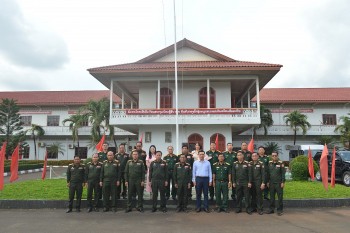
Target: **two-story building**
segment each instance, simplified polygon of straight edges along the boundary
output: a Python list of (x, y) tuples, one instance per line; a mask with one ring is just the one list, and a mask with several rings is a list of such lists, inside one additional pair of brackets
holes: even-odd
[[(234, 136), (243, 132), (260, 123), (260, 107), (259, 92), (278, 72), (282, 66), (277, 64), (250, 62), (236, 60), (197, 44), (187, 39), (183, 39), (177, 43), (177, 57), (178, 93), (175, 89), (175, 72), (174, 46), (172, 45), (133, 63), (92, 68), (87, 71), (110, 90), (111, 95), (118, 95), (121, 99), (121, 108), (115, 108), (111, 102), (111, 114), (110, 123), (122, 129), (138, 135), (144, 135), (144, 149), (153, 144), (159, 149), (165, 152), (168, 145), (174, 145), (176, 153), (180, 151), (181, 144), (189, 144), (192, 148), (197, 141), (207, 150), (211, 141), (215, 141), (216, 135), (219, 135), (219, 149), (224, 150), (227, 142), (231, 142)], [(176, 124), (179, 128), (179, 143), (175, 145)], [(178, 115), (176, 111), (176, 94), (178, 101)], [(250, 101), (255, 96), (258, 96), (255, 102)]]

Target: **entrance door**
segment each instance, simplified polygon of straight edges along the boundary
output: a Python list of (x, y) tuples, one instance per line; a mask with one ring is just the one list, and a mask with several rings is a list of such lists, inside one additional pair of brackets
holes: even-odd
[(194, 133), (195, 134), (191, 134), (188, 138), (189, 152), (193, 151), (194, 149), (195, 151), (195, 144), (198, 142), (202, 149), (203, 145), (203, 138), (200, 134)]
[[(218, 150), (222, 152), (226, 150), (226, 141), (225, 136), (219, 133), (218, 136)], [(210, 138), (210, 143), (213, 142), (215, 142), (217, 134), (213, 134)]]

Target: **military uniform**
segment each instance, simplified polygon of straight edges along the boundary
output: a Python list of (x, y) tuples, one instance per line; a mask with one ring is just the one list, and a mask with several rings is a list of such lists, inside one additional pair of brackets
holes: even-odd
[(76, 194), (76, 207), (77, 211), (80, 211), (82, 193), (83, 191), (83, 183), (85, 183), (85, 169), (84, 165), (81, 164), (77, 165), (73, 164), (69, 164), (68, 168), (67, 169), (67, 182), (69, 185), (69, 199), (68, 208), (70, 211), (72, 210), (74, 197)]
[(242, 150), (241, 151), (244, 156), (244, 160), (249, 162), (253, 159), (251, 159), (252, 154), (253, 153), (247, 150), (246, 151)]
[(178, 162), (178, 158), (175, 154), (169, 155), (171, 154), (167, 154), (163, 159), (167, 162), (168, 168), (168, 185), (166, 188), (166, 198), (169, 199), (170, 195), (170, 183), (171, 185), (171, 195), (174, 200), (176, 197), (176, 191), (174, 179), (173, 173), (175, 164)]
[[(87, 192), (87, 199), (89, 210), (90, 212), (92, 208), (95, 208), (95, 211), (98, 206), (99, 199), (100, 193), (100, 184), (99, 186), (100, 179), (100, 175), (102, 168), (102, 163), (97, 161), (96, 165), (92, 162), (88, 162), (86, 165), (85, 172), (86, 180), (88, 185)], [(94, 192), (94, 202), (92, 202), (92, 195)]]
[(232, 178), (233, 182), (236, 186), (237, 198), (237, 202), (238, 208), (236, 212), (241, 212), (243, 195), (244, 194), (246, 211), (249, 213), (251, 212), (250, 207), (250, 195), (248, 185), (248, 183), (251, 183), (252, 179), (250, 166), (249, 162), (245, 161), (241, 162), (237, 161), (233, 163), (232, 170)]
[(269, 161), (269, 165), (267, 171), (267, 181), (269, 185), (270, 191), (270, 213), (273, 213), (275, 206), (275, 194), (277, 193), (278, 200), (277, 205), (277, 212), (282, 214), (283, 210), (283, 188), (281, 188), (281, 183), (285, 183), (285, 169), (284, 165), (282, 161), (272, 162), (274, 161)]
[[(226, 151), (224, 152), (223, 153), (225, 158), (225, 162), (230, 164), (231, 166), (231, 170), (232, 172), (232, 167), (233, 163), (237, 161), (237, 153), (234, 151)], [(236, 193), (236, 189), (233, 187), (232, 186), (232, 190), (231, 197), (234, 201), (235, 199)]]
[(127, 191), (125, 184), (125, 167), (128, 160), (130, 160), (130, 158), (129, 154), (125, 153), (124, 154), (118, 153), (117, 153), (115, 157), (116, 157), (116, 160), (118, 160), (120, 164), (121, 175), (120, 180), (120, 186), (117, 187), (117, 199), (121, 198), (120, 197), (120, 194), (122, 194), (122, 196), (125, 200)]
[[(261, 156), (259, 154), (259, 161), (263, 162), (265, 167), (265, 178), (264, 183), (266, 184), (267, 182), (267, 170), (269, 162), (269, 157), (267, 155)], [(268, 199), (269, 189), (266, 185), (263, 191), (263, 195), (265, 199)]]
[(128, 194), (127, 211), (132, 209), (132, 198), (137, 192), (138, 199), (137, 208), (141, 211), (143, 211), (143, 191), (144, 187), (141, 186), (141, 182), (145, 182), (145, 166), (142, 160), (139, 159), (135, 161), (133, 160), (129, 160), (126, 165), (125, 170), (125, 180), (128, 184)]
[[(192, 170), (193, 167), (194, 159), (194, 158), (192, 154), (190, 153), (189, 153), (185, 155), (186, 159), (186, 163), (190, 164)], [(188, 187), (187, 194), (188, 198), (192, 198), (192, 191), (193, 183), (191, 180), (191, 185), (189, 189)], [(181, 155), (178, 155), (178, 162), (180, 158), (180, 156), (183, 154), (179, 154)]]
[(162, 160), (159, 161), (155, 160), (151, 162), (149, 170), (149, 182), (151, 182), (152, 192), (152, 199), (153, 207), (152, 211), (154, 211), (157, 209), (158, 191), (160, 194), (161, 203), (160, 206), (163, 211), (166, 211), (166, 207), (165, 188), (165, 183), (168, 179), (168, 167), (166, 161)]
[[(213, 178), (215, 174), (215, 187), (216, 203), (219, 213), (221, 210), (226, 211), (227, 211), (228, 205), (228, 186), (229, 182), (231, 182), (230, 178), (231, 174), (231, 166), (229, 163), (223, 162), (222, 163), (218, 162), (213, 164), (213, 170), (212, 168), (213, 174)], [(221, 199), (221, 194), (223, 197), (222, 201)]]
[[(214, 151), (209, 150), (205, 153), (209, 156), (207, 157), (211, 157), (211, 159), (207, 160), (210, 162), (212, 170), (213, 170), (213, 164), (217, 162), (218, 162), (218, 154), (221, 152), (216, 150)], [(212, 201), (214, 197), (215, 192), (214, 194), (214, 188), (213, 186), (209, 186), (209, 190), (210, 198)]]
[[(116, 194), (117, 182), (120, 181), (120, 165), (119, 161), (115, 160), (110, 161), (106, 159), (103, 164), (100, 176), (100, 180), (103, 184), (102, 188), (103, 196), (103, 201), (104, 211), (108, 211), (110, 207), (110, 205), (113, 209), (114, 212), (116, 209)], [(111, 205), (110, 204), (110, 197), (111, 199)]]
[(181, 210), (185, 211), (187, 210), (188, 200), (188, 186), (191, 185), (192, 175), (192, 168), (190, 164), (191, 163), (183, 163), (179, 162), (175, 164), (174, 169), (174, 179), (175, 185), (176, 183), (178, 187), (177, 190), (178, 201), (178, 205), (177, 207), (179, 211)]
[(251, 205), (253, 210), (257, 209), (257, 210), (261, 215), (263, 208), (263, 199), (261, 187), (262, 183), (266, 184), (265, 183), (265, 166), (263, 162), (259, 161), (250, 161), (252, 178), (251, 197)]
[(98, 153), (99, 160), (98, 161), (102, 163), (106, 160), (107, 160), (107, 154), (108, 150), (107, 152), (102, 151)]
[[(146, 169), (145, 171), (147, 171), (146, 159), (147, 155), (146, 151), (142, 150), (137, 150), (138, 154), (138, 159), (143, 161), (144, 165)], [(132, 159), (131, 157), (130, 159)]]

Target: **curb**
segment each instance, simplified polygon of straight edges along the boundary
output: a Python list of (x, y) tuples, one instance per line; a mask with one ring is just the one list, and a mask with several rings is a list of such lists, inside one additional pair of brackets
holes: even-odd
[[(39, 172), (43, 171), (43, 168), (37, 168), (39, 169), (34, 169), (28, 170), (18, 171), (19, 176), (20, 175), (23, 174), (27, 174), (32, 173)], [(4, 172), (4, 177), (10, 176), (11, 174), (11, 172), (6, 172), (5, 174)]]
[[(62, 200), (1, 200), (0, 205), (0, 209), (62, 209), (67, 207), (68, 201)], [(334, 207), (350, 207), (350, 198), (341, 198), (339, 199), (314, 199), (292, 200), (283, 200), (284, 208), (311, 208)], [(128, 200), (117, 200), (117, 208), (125, 208)], [(175, 209), (177, 202), (172, 200), (167, 200), (167, 207), (170, 209)], [(144, 200), (145, 207), (151, 208), (152, 204), (152, 200)], [(236, 203), (229, 199), (228, 204), (230, 208), (236, 207)], [(87, 208), (87, 200), (82, 200), (81, 204), (81, 208)], [(195, 200), (191, 200), (189, 203), (190, 208), (194, 209), (195, 205)], [(264, 206), (266, 210), (268, 208), (269, 202), (264, 199)], [(209, 201), (209, 203), (213, 208), (215, 205), (215, 201)], [(102, 206), (102, 202), (100, 202), (100, 206)]]

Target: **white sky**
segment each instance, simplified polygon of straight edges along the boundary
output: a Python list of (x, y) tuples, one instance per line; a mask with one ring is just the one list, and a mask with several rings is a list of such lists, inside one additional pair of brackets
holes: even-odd
[[(173, 15), (173, 0), (4, 0), (0, 0), (0, 91), (37, 90), (65, 90), (106, 89), (89, 74), (86, 69), (101, 66), (134, 62), (169, 45), (174, 42)], [(271, 87), (350, 87), (350, 55), (349, 51), (350, 31), (350, 1), (344, 0), (222, 0), (218, 1), (192, 0), (176, 0), (177, 14), (177, 41), (186, 38), (225, 55), (240, 60), (282, 64), (284, 67), (267, 86)]]

